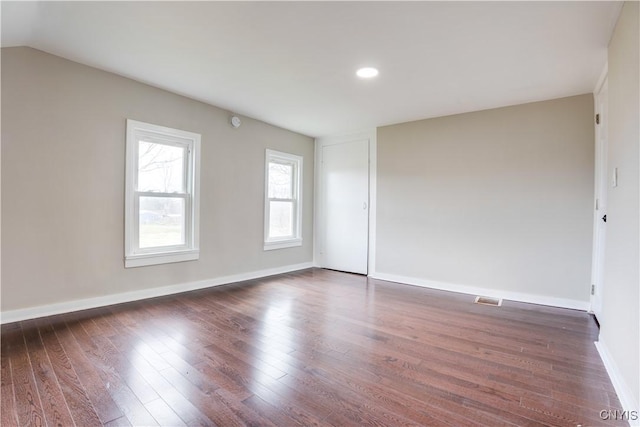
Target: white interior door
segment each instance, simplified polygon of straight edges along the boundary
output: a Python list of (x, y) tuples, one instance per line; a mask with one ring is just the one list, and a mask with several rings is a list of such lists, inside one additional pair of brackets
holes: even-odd
[(592, 264), (592, 284), (591, 309), (598, 319), (601, 319), (602, 299), (604, 283), (604, 268), (606, 231), (607, 193), (609, 176), (607, 165), (608, 105), (608, 83), (606, 78), (595, 98), (597, 121), (596, 127), (595, 186), (596, 199), (595, 204), (593, 257)]
[(321, 170), (320, 175), (321, 202), (320, 259), (321, 267), (360, 274), (367, 274), (368, 270), (369, 196), (369, 139), (359, 139), (332, 144), (322, 144), (321, 149)]

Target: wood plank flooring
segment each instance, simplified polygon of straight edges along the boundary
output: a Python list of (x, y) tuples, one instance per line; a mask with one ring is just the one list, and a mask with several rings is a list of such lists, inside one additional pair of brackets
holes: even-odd
[(501, 308), (474, 304), (471, 296), (396, 284), (328, 270), (312, 269), (285, 275), (133, 303), (4, 325), (1, 338), (1, 426), (72, 426), (183, 426), (188, 425), (249, 426), (543, 426), (613, 426), (625, 423), (600, 420), (600, 411), (622, 409), (593, 343), (597, 338), (597, 326), (587, 313), (505, 301)]

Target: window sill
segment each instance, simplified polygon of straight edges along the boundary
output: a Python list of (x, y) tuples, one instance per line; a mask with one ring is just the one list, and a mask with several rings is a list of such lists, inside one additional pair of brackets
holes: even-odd
[(198, 260), (199, 258), (199, 250), (191, 250), (189, 251), (185, 251), (166, 253), (158, 253), (135, 255), (130, 255), (125, 257), (125, 268), (137, 267), (162, 264)]
[(302, 238), (286, 240), (281, 241), (265, 242), (264, 245), (264, 251), (279, 249), (302, 246)]

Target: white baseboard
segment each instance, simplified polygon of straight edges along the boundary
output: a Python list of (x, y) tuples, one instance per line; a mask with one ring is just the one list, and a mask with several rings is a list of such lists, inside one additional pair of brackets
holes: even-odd
[[(628, 411), (632, 414), (635, 410), (636, 417), (640, 417), (640, 402), (635, 402), (631, 389), (628, 385), (623, 374), (619, 370), (610, 353), (605, 343), (598, 341), (594, 343), (613, 385), (624, 411)], [(630, 426), (640, 426), (640, 419), (638, 419), (629, 421)]]
[(106, 306), (116, 304), (169, 295), (194, 290), (234, 283), (249, 280), (305, 269), (314, 267), (312, 262), (303, 263), (232, 275), (205, 280), (121, 293), (46, 305), (8, 311), (0, 313), (0, 324), (8, 323), (59, 314)]
[(369, 277), (376, 279), (417, 286), (460, 293), (483, 296), (528, 303), (572, 309), (584, 311), (588, 311), (589, 307), (589, 301), (584, 301), (553, 297), (524, 293), (499, 290), (474, 286), (455, 284), (402, 276), (377, 272), (374, 274), (370, 274)]

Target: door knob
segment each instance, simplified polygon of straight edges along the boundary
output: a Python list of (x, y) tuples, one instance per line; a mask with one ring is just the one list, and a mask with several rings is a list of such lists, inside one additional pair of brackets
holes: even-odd
[(607, 219), (607, 215), (605, 214), (602, 218), (602, 219), (606, 224)]
[(363, 204), (363, 209), (366, 210), (367, 208), (367, 204), (365, 201)]

